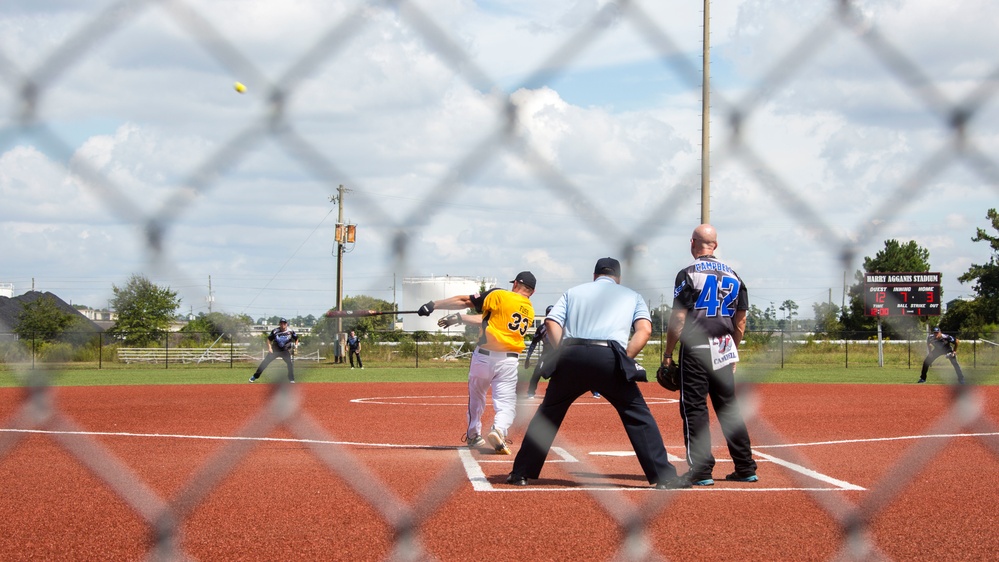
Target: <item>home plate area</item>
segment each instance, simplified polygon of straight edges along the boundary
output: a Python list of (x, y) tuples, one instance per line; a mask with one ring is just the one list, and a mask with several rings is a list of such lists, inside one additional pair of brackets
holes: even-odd
[[(487, 450), (471, 450), (461, 447), (457, 451), (473, 489), (478, 492), (562, 492), (604, 490), (658, 491), (646, 482), (633, 451), (589, 451), (573, 454), (563, 447), (553, 446), (539, 479), (533, 480), (525, 487), (506, 485), (505, 480), (511, 469), (514, 456), (496, 455)], [(675, 491), (688, 492), (752, 492), (864, 490), (864, 488), (775, 456), (754, 450), (760, 481), (753, 483), (727, 482), (723, 477), (732, 471), (731, 459), (717, 457), (714, 473), (715, 485)], [(687, 468), (684, 458), (668, 453), (669, 459), (681, 475)]]

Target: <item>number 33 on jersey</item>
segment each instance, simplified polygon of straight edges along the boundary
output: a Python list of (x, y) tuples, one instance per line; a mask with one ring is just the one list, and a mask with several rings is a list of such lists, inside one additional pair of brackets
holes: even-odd
[(530, 300), (521, 294), (501, 289), (492, 289), (471, 299), (477, 311), (482, 313), (484, 333), (480, 344), (488, 349), (519, 352), (525, 348), (524, 337), (534, 322), (534, 311)]

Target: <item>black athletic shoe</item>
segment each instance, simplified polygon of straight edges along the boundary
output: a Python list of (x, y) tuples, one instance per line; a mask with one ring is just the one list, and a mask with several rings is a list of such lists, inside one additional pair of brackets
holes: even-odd
[[(656, 484), (656, 489), (664, 490), (681, 489), (687, 489), (691, 488), (695, 485), (713, 485), (713, 480), (707, 479), (710, 484), (695, 484), (695, 481), (690, 478), (690, 474), (688, 473), (683, 475), (675, 477), (665, 482), (660, 482)], [(704, 480), (697, 480), (697, 482), (704, 482)]]
[(757, 482), (759, 479), (756, 474), (746, 475), (740, 475), (736, 472), (726, 475), (725, 481), (744, 482), (748, 483), (751, 482)]
[(919, 379), (917, 382), (917, 384), (921, 384), (926, 382), (926, 379)]
[(506, 480), (506, 483), (511, 485), (518, 486), (527, 486), (528, 482), (526, 477), (510, 473)]

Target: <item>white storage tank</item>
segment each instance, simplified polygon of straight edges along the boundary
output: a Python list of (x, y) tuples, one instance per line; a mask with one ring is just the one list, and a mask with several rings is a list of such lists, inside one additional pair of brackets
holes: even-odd
[[(487, 289), (496, 286), (496, 280), (469, 277), (447, 276), (432, 276), (428, 277), (407, 277), (402, 280), (402, 299), (401, 310), (416, 310), (429, 301), (438, 300), (457, 295), (469, 295), (479, 293), (483, 286)], [(437, 310), (428, 317), (422, 317), (416, 314), (403, 314), (403, 331), (409, 332), (420, 331), (435, 332), (441, 330), (436, 323), (439, 319), (456, 311)]]

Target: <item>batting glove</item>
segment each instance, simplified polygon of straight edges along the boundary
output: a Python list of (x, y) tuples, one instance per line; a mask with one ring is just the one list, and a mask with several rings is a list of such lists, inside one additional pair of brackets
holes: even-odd
[(420, 316), (428, 316), (433, 313), (435, 308), (434, 301), (430, 301), (423, 305), (418, 309), (417, 314)]
[(461, 313), (457, 313), (446, 316), (442, 318), (438, 321), (438, 326), (442, 328), (448, 328), (451, 326), (461, 323), (460, 314)]

